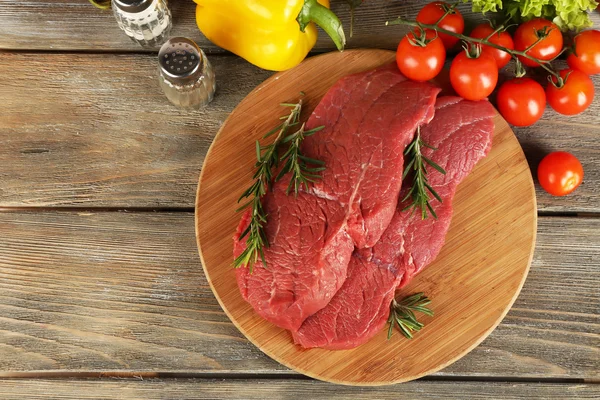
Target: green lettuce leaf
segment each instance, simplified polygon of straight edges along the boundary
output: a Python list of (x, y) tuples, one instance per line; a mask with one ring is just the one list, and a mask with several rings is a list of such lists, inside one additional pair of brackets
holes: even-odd
[(472, 10), (475, 12), (480, 12), (484, 13), (489, 12), (496, 12), (503, 9), (503, 4), (502, 0), (473, 0)]
[(472, 0), (472, 10), (475, 12), (497, 12), (502, 10), (505, 15), (510, 17), (515, 22), (526, 21), (538, 17), (542, 17), (551, 20), (555, 23), (563, 30), (580, 30), (592, 26), (588, 13), (594, 10), (598, 5), (597, 0)]
[(593, 0), (554, 0), (553, 4), (555, 8), (555, 16), (553, 20), (562, 30), (580, 30), (592, 26), (592, 23), (587, 12), (588, 11), (593, 11), (599, 4)]
[(542, 11), (544, 7), (550, 4), (550, 0), (526, 0), (524, 1), (519, 1), (520, 5), (519, 7), (521, 12), (521, 16), (525, 19), (530, 19), (534, 17), (542, 17)]

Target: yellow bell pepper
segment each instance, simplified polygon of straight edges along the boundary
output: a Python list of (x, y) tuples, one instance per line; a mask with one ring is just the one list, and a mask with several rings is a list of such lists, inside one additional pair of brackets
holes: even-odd
[(316, 43), (317, 37), (316, 23), (331, 36), (339, 50), (343, 50), (345, 39), (341, 23), (333, 12), (329, 10), (329, 0), (193, 0), (197, 3), (196, 18), (198, 27), (211, 42), (242, 57), (253, 64), (265, 69), (277, 71), (289, 69), (300, 63)]

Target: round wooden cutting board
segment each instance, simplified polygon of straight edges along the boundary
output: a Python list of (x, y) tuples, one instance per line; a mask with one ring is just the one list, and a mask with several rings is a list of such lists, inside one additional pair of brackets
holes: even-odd
[(205, 273), (215, 295), (228, 316), (247, 338), (269, 356), (292, 369), (320, 380), (352, 385), (382, 385), (412, 380), (439, 370), (460, 358), (484, 340), (504, 317), (518, 295), (527, 275), (534, 249), (537, 221), (536, 202), (532, 177), (523, 152), (513, 132), (499, 114), (495, 119), (495, 131), (492, 151), (459, 186), (454, 202), (454, 214), (444, 247), (436, 260), (398, 294), (400, 298), (415, 292), (425, 292), (432, 300), (430, 307), (436, 312), (434, 317), (418, 316), (425, 326), (412, 340), (406, 339), (397, 331), (389, 341), (385, 329), (367, 343), (352, 350), (334, 351), (318, 349), (304, 350), (293, 344), (290, 333), (262, 319), (242, 298), (237, 287), (232, 261), (232, 237), (241, 216), (236, 210), (238, 197), (251, 182), (255, 160), (254, 142), (278, 124), (277, 118), (287, 111), (278, 104), (282, 102), (296, 102), (300, 91), (306, 92), (303, 119), (308, 116), (329, 88), (341, 77), (374, 68), (395, 61), (395, 52), (379, 50), (353, 50), (340, 53), (330, 53), (310, 58), (294, 69), (276, 74), (252, 91), (237, 107), (222, 126), (207, 154), (200, 178), (196, 206), (196, 230), (199, 249)]

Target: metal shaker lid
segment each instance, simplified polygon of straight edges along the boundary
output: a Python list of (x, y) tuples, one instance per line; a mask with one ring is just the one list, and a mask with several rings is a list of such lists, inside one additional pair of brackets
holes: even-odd
[(114, 5), (121, 10), (130, 13), (138, 13), (143, 11), (147, 9), (153, 2), (153, 0), (112, 0)]
[(203, 60), (201, 50), (194, 41), (190, 39), (182, 37), (173, 37), (163, 44), (159, 52), (159, 65), (162, 73), (171, 83), (180, 85), (190, 83), (195, 81), (201, 76)]

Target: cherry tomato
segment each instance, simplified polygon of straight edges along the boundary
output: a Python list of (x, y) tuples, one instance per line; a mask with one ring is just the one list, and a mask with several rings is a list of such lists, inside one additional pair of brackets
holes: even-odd
[[(546, 31), (547, 36), (543, 39), (527, 52), (528, 55), (541, 60), (551, 60), (559, 54), (563, 47), (563, 38), (559, 28), (552, 22), (542, 18), (536, 18), (522, 24), (518, 27), (514, 35), (514, 41), (515, 49), (519, 51), (524, 51), (537, 41), (542, 32)], [(535, 67), (540, 64), (526, 58), (519, 56), (520, 61), (526, 66)]]
[(600, 31), (596, 30), (588, 30), (590, 31), (585, 31), (575, 36), (574, 40), (576, 57), (575, 54), (570, 54), (567, 59), (568, 66), (573, 69), (577, 69), (589, 75), (600, 73)]
[[(418, 14), (416, 20), (419, 22), (426, 24), (435, 24), (446, 12), (451, 6), (447, 3), (439, 1), (435, 1), (424, 6)], [(438, 25), (442, 28), (460, 34), (464, 32), (464, 20), (462, 14), (457, 9), (453, 9)], [(459, 39), (443, 33), (438, 33), (446, 49), (450, 49), (457, 43)]]
[(397, 64), (400, 70), (407, 78), (417, 81), (426, 81), (431, 79), (438, 75), (444, 65), (446, 54), (444, 46), (440, 38), (436, 36), (434, 31), (426, 31), (426, 39), (430, 41), (423, 47), (415, 44), (418, 40), (413, 33), (409, 33), (403, 38), (399, 44), (396, 55)]
[(451, 65), (450, 70), (450, 82), (455, 91), (462, 97), (469, 100), (480, 100), (484, 99), (490, 95), (496, 86), (498, 78), (498, 70), (496, 62), (494, 58), (487, 54), (481, 54), (476, 58), (472, 58), (464, 51), (456, 56)]
[(564, 79), (564, 84), (559, 88), (555, 86), (557, 79), (552, 77), (553, 84), (549, 83), (546, 89), (546, 94), (548, 102), (552, 108), (561, 114), (568, 115), (573, 115), (578, 114), (587, 109), (594, 99), (594, 85), (590, 78), (581, 71), (569, 69), (560, 70), (560, 76)]
[(542, 86), (537, 82), (532, 79), (524, 77), (525, 78), (515, 78), (504, 83), (500, 88), (497, 94), (497, 105), (500, 112), (505, 119), (514, 126), (528, 126), (533, 124), (539, 120), (543, 114), (546, 106), (546, 95)]
[[(494, 57), (495, 60), (499, 69), (503, 68), (511, 60), (511, 55), (506, 52), (486, 45), (482, 45), (482, 53), (486, 53)], [(493, 35), (489, 38), (489, 42), (496, 44), (509, 49), (514, 49), (514, 44), (512, 38), (508, 32), (500, 32)], [(495, 31), (490, 24), (482, 23), (474, 28), (470, 35), (471, 37), (481, 39), (486, 38)]]
[(556, 196), (564, 196), (574, 191), (581, 183), (584, 177), (584, 170), (579, 160), (573, 155), (567, 152), (562, 151), (558, 151), (549, 154), (543, 158), (538, 167), (537, 173), (539, 182), (543, 189), (550, 194)]

